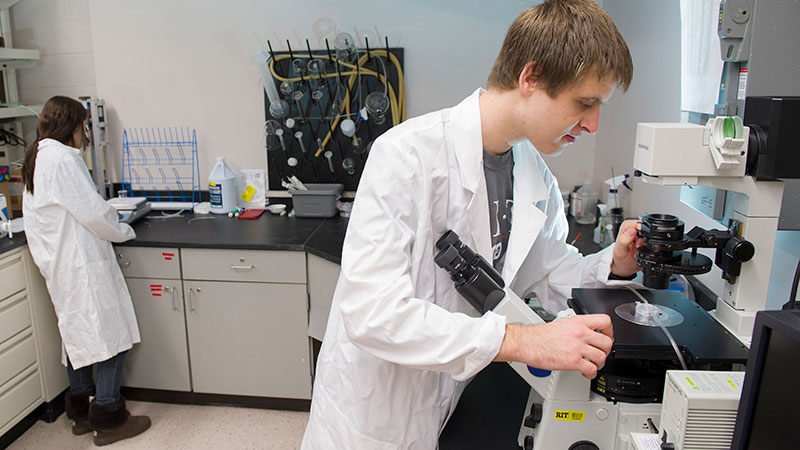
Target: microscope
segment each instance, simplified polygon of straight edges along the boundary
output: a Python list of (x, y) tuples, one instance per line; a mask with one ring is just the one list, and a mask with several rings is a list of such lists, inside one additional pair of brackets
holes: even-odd
[[(580, 313), (606, 313), (611, 317), (615, 333), (615, 344), (605, 366), (594, 380), (588, 380), (576, 371), (552, 371), (529, 367), (519, 362), (510, 362), (511, 367), (532, 387), (517, 441), (525, 449), (571, 449), (576, 450), (627, 449), (625, 436), (657, 426), (666, 370), (680, 368), (678, 358), (693, 369), (729, 369), (732, 364), (745, 363), (747, 356), (746, 348), (702, 309), (675, 291), (643, 291), (639, 293), (624, 289), (574, 289), (570, 309), (559, 312), (556, 320)], [(673, 216), (652, 215), (644, 218), (642, 230), (648, 249), (639, 255), (648, 267), (647, 282), (655, 287), (664, 287), (664, 280), (668, 283), (670, 273), (698, 273), (710, 270), (712, 262), (706, 256), (682, 251), (700, 246), (717, 248), (722, 262), (732, 268), (752, 257), (752, 244), (724, 231), (694, 229), (684, 236), (683, 223)], [(449, 273), (457, 291), (482, 314), (490, 310), (507, 317), (509, 323), (535, 325), (545, 323), (519, 296), (506, 286), (499, 273), (482, 257), (461, 241), (455, 232), (449, 230), (437, 242), (436, 264)], [(652, 315), (668, 327), (682, 354), (678, 357)], [(637, 312), (638, 296), (646, 298), (653, 311), (648, 315)]]

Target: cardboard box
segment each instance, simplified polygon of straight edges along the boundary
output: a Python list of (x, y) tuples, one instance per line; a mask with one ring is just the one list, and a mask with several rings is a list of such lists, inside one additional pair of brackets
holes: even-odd
[(10, 193), (9, 198), (9, 210), (12, 210), (21, 214), (22, 208), (22, 199), (23, 187), (21, 169), (12, 169), (10, 172), (11, 178), (7, 184)]

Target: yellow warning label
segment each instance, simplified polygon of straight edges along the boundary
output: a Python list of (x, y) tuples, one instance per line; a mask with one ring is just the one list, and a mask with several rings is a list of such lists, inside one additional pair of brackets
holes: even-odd
[(574, 411), (560, 410), (556, 410), (554, 415), (555, 420), (565, 421), (569, 421), (582, 422), (585, 420), (585, 411)]

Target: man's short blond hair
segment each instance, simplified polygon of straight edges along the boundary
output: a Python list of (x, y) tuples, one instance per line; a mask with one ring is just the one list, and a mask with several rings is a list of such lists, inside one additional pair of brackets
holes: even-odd
[(549, 0), (521, 13), (510, 27), (488, 79), (488, 87), (509, 90), (516, 88), (522, 71), (528, 63), (534, 63), (534, 74), (550, 96), (555, 97), (562, 89), (580, 82), (589, 74), (597, 75), (599, 79), (612, 79), (624, 90), (628, 90), (633, 74), (633, 67), (628, 47), (612, 20), (602, 8), (591, 0)]

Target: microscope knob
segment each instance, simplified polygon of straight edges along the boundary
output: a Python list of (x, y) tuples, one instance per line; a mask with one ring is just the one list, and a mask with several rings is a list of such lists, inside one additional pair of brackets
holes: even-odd
[(531, 407), (530, 415), (525, 417), (523, 425), (529, 428), (534, 428), (541, 422), (543, 414), (543, 405), (539, 403), (533, 403)]
[(524, 443), (523, 448), (525, 450), (533, 450), (534, 442), (534, 437), (530, 435), (526, 435), (524, 439)]
[(754, 255), (755, 250), (753, 244), (741, 238), (733, 238), (728, 241), (725, 246), (726, 252), (739, 262), (745, 262), (750, 260)]
[(589, 441), (580, 441), (571, 445), (568, 450), (600, 450), (598, 446), (595, 444)]

